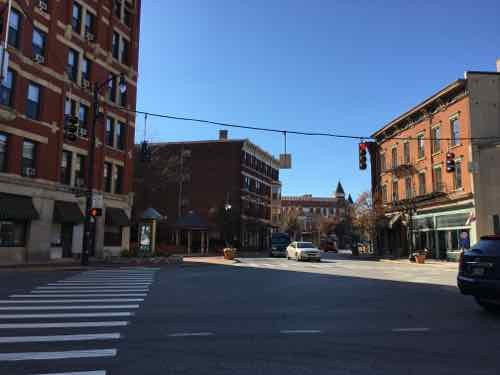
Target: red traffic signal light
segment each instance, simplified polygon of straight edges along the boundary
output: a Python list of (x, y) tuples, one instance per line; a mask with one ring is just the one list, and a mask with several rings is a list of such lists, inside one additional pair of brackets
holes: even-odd
[(446, 155), (446, 170), (449, 174), (450, 173), (455, 171), (455, 154), (452, 152), (448, 152)]
[(93, 218), (102, 216), (102, 208), (91, 208), (89, 212), (89, 216), (93, 217), (95, 217)]
[(367, 143), (363, 142), (359, 144), (359, 166), (360, 170), (366, 170), (367, 168), (367, 151), (368, 147)]

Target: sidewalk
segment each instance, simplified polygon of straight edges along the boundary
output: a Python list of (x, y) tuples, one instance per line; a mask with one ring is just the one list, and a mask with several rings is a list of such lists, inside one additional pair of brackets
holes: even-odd
[(188, 257), (184, 257), (184, 262), (189, 263), (203, 263), (208, 264), (227, 265), (231, 265), (239, 263), (240, 262), (236, 259), (232, 260), (227, 260), (222, 256), (190, 256)]
[(0, 272), (5, 271), (50, 271), (54, 270), (61, 271), (76, 271), (100, 268), (106, 268), (130, 266), (156, 266), (170, 264), (178, 264), (183, 262), (182, 257), (174, 256), (175, 257), (155, 258), (118, 258), (107, 260), (91, 258), (87, 266), (82, 266), (80, 259), (66, 259), (50, 260), (46, 262), (40, 263), (4, 264), (4, 265), (0, 264)]

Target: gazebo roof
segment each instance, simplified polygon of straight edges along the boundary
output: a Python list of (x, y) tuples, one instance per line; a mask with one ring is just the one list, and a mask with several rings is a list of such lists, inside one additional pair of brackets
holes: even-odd
[(197, 230), (201, 231), (210, 229), (208, 225), (204, 219), (193, 211), (190, 211), (185, 215), (178, 219), (176, 223), (176, 227), (183, 229)]
[(143, 220), (160, 220), (165, 219), (163, 215), (161, 215), (158, 211), (151, 207), (150, 207), (141, 214), (140, 218)]

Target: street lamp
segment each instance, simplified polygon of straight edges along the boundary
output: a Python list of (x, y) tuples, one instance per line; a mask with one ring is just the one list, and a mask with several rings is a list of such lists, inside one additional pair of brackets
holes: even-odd
[[(99, 110), (99, 94), (102, 89), (103, 88), (108, 86), (110, 82), (117, 79), (116, 75), (111, 77), (100, 83), (95, 83), (93, 87), (92, 112), (92, 121), (89, 133), (90, 143), (88, 169), (88, 179), (86, 197), (84, 232), (83, 246), (82, 250), (81, 263), (84, 266), (88, 265), (89, 259), (89, 252), (92, 247), (94, 237), (94, 231), (92, 227), (93, 222), (97, 219), (90, 215), (93, 203), (94, 171), (96, 140), (96, 131), (97, 121), (100, 115)], [(126, 92), (127, 88), (125, 76), (122, 72), (119, 77), (119, 89), (122, 94)]]

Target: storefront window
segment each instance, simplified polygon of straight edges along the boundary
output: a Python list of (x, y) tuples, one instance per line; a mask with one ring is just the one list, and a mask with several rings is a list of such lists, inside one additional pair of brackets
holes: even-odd
[(116, 226), (105, 226), (104, 241), (104, 246), (117, 247), (122, 245), (122, 227)]
[(26, 226), (25, 222), (4, 221), (0, 221), (0, 247), (21, 247), (25, 245)]

